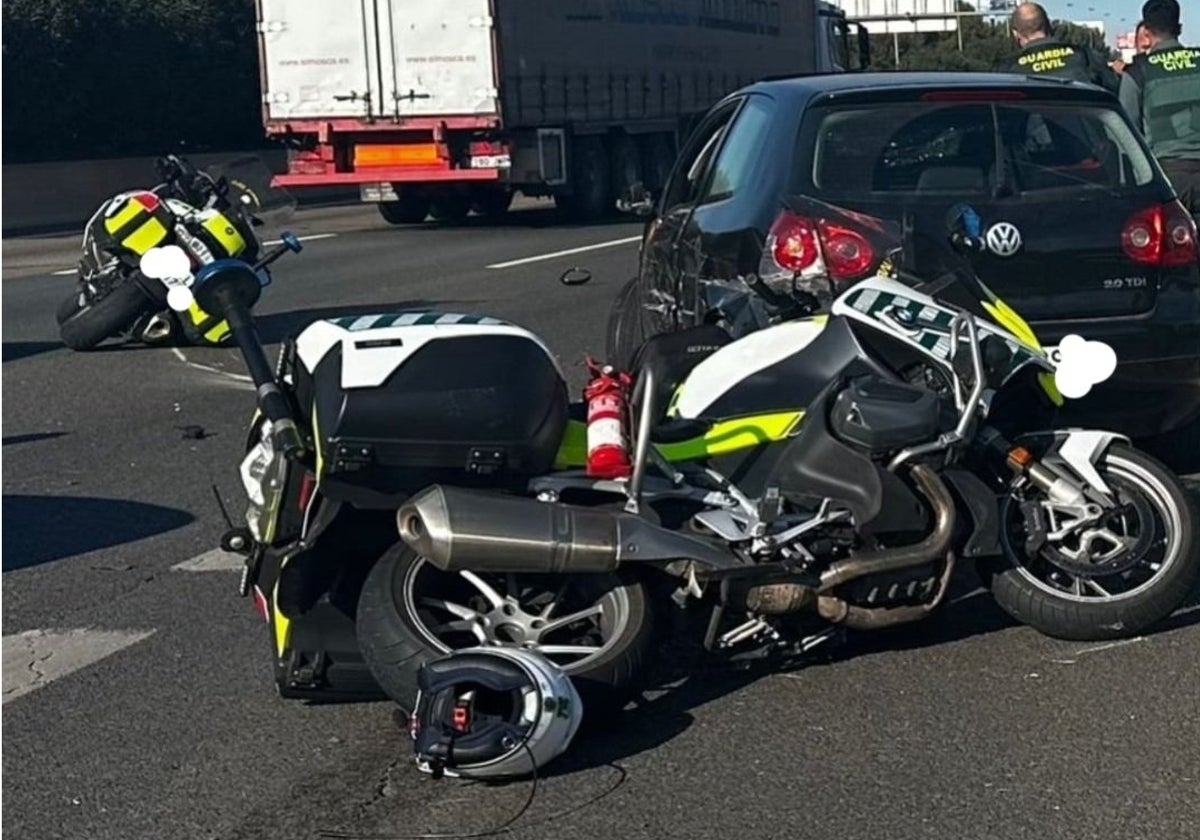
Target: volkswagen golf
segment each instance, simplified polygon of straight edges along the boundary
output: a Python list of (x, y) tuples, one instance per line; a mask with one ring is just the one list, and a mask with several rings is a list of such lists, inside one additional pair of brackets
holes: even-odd
[(1115, 348), (1120, 363), (1114, 377), (1079, 403), (1079, 419), (1146, 437), (1178, 428), (1200, 416), (1200, 273), (1196, 226), (1114, 97), (1099, 88), (1066, 81), (1001, 74), (890, 73), (769, 79), (737, 91), (717, 103), (686, 140), (661, 195), (633, 207), (647, 218), (637, 274), (619, 293), (609, 321), (609, 359), (625, 364), (644, 337), (706, 322), (703, 288), (709, 280), (754, 275), (768, 282), (821, 273), (836, 290), (878, 270), (890, 247), (879, 231), (896, 230), (905, 216), (934, 225), (958, 204), (971, 205), (983, 221), (987, 250), (971, 258), (980, 277), (1029, 321), (1044, 344), (1055, 345), (1070, 332), (1105, 341)]

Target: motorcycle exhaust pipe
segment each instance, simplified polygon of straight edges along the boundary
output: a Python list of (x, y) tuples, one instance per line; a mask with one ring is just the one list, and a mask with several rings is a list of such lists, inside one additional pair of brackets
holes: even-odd
[(821, 574), (821, 584), (817, 592), (824, 595), (840, 584), (866, 575), (895, 571), (917, 566), (945, 556), (949, 553), (956, 518), (954, 502), (945, 484), (937, 474), (926, 465), (916, 464), (910, 469), (918, 488), (931, 504), (935, 518), (934, 528), (924, 540), (916, 544), (868, 552), (835, 562)]
[(830, 622), (843, 625), (856, 630), (875, 630), (924, 619), (938, 607), (945, 597), (955, 565), (955, 556), (952, 551), (946, 557), (946, 567), (939, 581), (937, 593), (929, 603), (894, 607), (868, 608), (852, 605), (841, 599), (828, 595), (818, 595), (817, 600), (817, 611), (820, 616)]
[(435, 485), (408, 500), (397, 512), (398, 535), (411, 548), (444, 571), (536, 573), (590, 573), (614, 571), (622, 562), (689, 559), (714, 568), (732, 568), (740, 564), (732, 553), (700, 539), (669, 531), (629, 513), (541, 502), (527, 498)]

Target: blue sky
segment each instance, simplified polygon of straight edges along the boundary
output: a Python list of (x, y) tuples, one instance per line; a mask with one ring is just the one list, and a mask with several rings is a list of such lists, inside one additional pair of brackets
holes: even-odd
[[(1099, 20), (1105, 23), (1106, 39), (1113, 45), (1117, 32), (1132, 31), (1140, 16), (1143, 0), (1040, 0), (1052, 19), (1066, 19), (1080, 21)], [(1189, 46), (1200, 40), (1200, 5), (1193, 0), (1181, 0), (1183, 34), (1180, 41)]]

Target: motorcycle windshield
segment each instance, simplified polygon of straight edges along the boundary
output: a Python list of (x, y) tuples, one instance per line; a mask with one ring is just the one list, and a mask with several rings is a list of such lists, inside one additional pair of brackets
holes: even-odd
[(223, 178), (228, 187), (228, 200), (236, 206), (242, 207), (247, 213), (260, 219), (266, 224), (276, 226), (285, 222), (293, 215), (297, 200), (285, 189), (272, 185), (273, 172), (258, 155), (244, 155), (205, 168), (218, 183)]

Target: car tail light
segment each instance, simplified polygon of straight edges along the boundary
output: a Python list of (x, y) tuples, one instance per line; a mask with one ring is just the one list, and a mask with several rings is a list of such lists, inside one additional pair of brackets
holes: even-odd
[(771, 249), (777, 266), (792, 272), (797, 272), (813, 266), (820, 256), (815, 229), (811, 221), (785, 210), (777, 219), (770, 232), (772, 244)]
[(875, 263), (875, 253), (867, 239), (856, 230), (822, 219), (813, 219), (784, 210), (772, 225), (767, 240), (759, 273), (761, 278), (770, 285), (781, 286), (798, 274), (802, 276), (816, 276), (827, 275), (834, 280), (850, 280), (862, 275)]
[(866, 238), (856, 231), (820, 220), (818, 224), (819, 235), (830, 276), (839, 280), (854, 278), (866, 272), (874, 262), (875, 256), (873, 250)]
[(1156, 266), (1176, 266), (1192, 264), (1200, 258), (1200, 252), (1197, 247), (1197, 230), (1194, 220), (1177, 200), (1163, 205), (1155, 205), (1137, 212), (1127, 220), (1121, 235), (1122, 245), (1126, 255), (1136, 262)]

